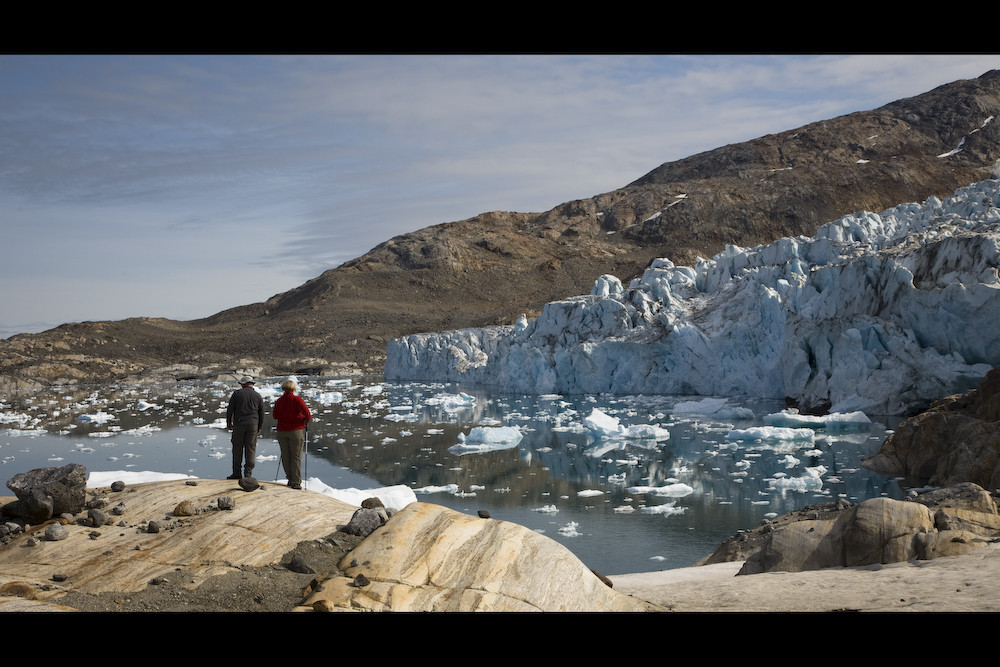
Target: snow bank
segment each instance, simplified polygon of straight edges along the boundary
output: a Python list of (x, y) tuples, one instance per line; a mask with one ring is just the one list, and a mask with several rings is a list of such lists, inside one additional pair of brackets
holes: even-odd
[[(323, 494), (359, 507), (364, 500), (371, 497), (378, 497), (388, 509), (398, 510), (417, 500), (415, 494), (409, 487), (402, 485), (361, 490), (355, 488), (337, 489), (328, 486), (316, 477), (304, 481), (304, 485), (307, 490)], [(87, 488), (97, 488), (110, 486), (114, 481), (123, 481), (126, 485), (160, 481), (167, 481), (196, 478), (189, 475), (177, 473), (164, 473), (149, 471), (120, 471), (91, 472), (88, 477)]]

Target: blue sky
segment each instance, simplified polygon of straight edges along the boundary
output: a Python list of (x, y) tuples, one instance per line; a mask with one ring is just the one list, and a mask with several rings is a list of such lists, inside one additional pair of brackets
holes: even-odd
[(186, 320), (269, 298), (365, 252), (392, 236), (494, 210), (539, 211), (626, 185), (664, 162), (925, 92), (939, 85), (1000, 68), (1000, 55), (773, 55), (0, 55), (0, 222), (6, 242), (0, 269), (0, 335), (73, 321), (155, 316)]

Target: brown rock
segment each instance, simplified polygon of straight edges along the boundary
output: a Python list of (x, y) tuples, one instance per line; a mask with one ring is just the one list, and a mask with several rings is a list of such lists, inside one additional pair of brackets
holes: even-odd
[(975, 390), (937, 401), (927, 410), (901, 423), (882, 445), (877, 453), (861, 461), (864, 467), (882, 474), (901, 476), (907, 485), (917, 487), (925, 485), (949, 486), (965, 482), (972, 482), (988, 490), (1000, 489), (1000, 393), (1000, 369), (992, 369)]
[(189, 500), (184, 500), (176, 506), (173, 512), (174, 516), (194, 516), (196, 513), (196, 506)]

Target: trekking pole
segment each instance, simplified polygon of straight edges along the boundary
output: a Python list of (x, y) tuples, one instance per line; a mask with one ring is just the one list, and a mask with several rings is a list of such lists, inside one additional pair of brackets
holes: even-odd
[(304, 487), (307, 487), (308, 479), (308, 422), (305, 427), (304, 442), (305, 469), (304, 482)]

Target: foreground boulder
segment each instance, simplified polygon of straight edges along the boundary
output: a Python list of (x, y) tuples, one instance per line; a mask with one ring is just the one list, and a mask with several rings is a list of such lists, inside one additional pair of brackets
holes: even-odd
[(740, 574), (780, 571), (793, 572), (833, 567), (854, 567), (875, 564), (922, 560), (965, 554), (985, 546), (1000, 537), (1000, 515), (991, 495), (975, 484), (963, 484), (917, 496), (912, 500), (900, 501), (887, 498), (873, 498), (857, 505), (845, 505), (838, 511), (819, 516), (804, 515), (775, 529), (763, 529), (762, 547), (747, 558)]
[(910, 486), (947, 486), (963, 482), (972, 482), (992, 491), (1000, 488), (1000, 368), (993, 368), (975, 389), (937, 401), (927, 410), (901, 423), (882, 445), (879, 452), (861, 461), (864, 467), (881, 474), (903, 477)]
[(329, 610), (406, 611), (654, 611), (662, 608), (615, 591), (559, 543), (515, 523), (475, 517), (429, 503), (411, 503), (358, 545), (339, 566), (347, 576), (324, 581), (320, 589), (304, 602), (305, 608)]
[(4, 513), (22, 517), (30, 523), (40, 523), (54, 516), (66, 513), (75, 514), (83, 509), (86, 498), (86, 486), (87, 474), (86, 467), (80, 464), (69, 464), (58, 468), (54, 467), (36, 469), (14, 475), (7, 483), (8, 488), (15, 493), (19, 501), (3, 506)]

